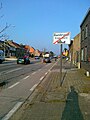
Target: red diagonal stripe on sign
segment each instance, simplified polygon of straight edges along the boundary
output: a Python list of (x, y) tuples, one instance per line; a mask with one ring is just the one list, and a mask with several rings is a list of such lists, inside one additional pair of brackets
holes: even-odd
[(65, 34), (60, 38), (56, 41), (55, 40), (54, 44), (58, 42), (66, 36), (67, 36), (71, 33), (69, 32), (66, 34)]

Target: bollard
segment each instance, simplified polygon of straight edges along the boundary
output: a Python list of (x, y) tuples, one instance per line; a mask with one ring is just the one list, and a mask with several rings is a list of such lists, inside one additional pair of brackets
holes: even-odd
[(88, 71), (86, 73), (87, 78), (88, 77), (90, 76), (90, 75)]

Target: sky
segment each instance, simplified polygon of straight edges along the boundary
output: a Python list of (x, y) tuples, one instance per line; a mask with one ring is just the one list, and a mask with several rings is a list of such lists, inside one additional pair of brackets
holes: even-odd
[[(59, 44), (54, 45), (53, 42), (53, 33), (56, 32), (71, 32), (71, 34), (70, 38), (73, 39), (79, 32), (80, 34), (80, 25), (84, 18), (87, 12), (90, 7), (90, 0), (0, 0), (0, 1), (2, 4), (2, 8), (0, 11), (0, 15), (4, 17), (0, 18), (0, 31), (6, 24), (11, 25), (5, 32), (4, 30), (4, 34), (7, 34), (9, 37), (9, 39), (20, 44), (20, 43), (34, 47), (36, 49), (49, 51), (53, 51), (55, 54), (59, 54), (59, 50), (60, 46)], [(66, 46), (67, 49), (68, 47), (69, 46), (64, 44), (63, 46), (63, 50)]]

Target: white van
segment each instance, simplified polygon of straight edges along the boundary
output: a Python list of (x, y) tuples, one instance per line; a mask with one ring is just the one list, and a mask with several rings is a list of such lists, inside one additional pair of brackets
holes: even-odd
[(4, 53), (1, 49), (0, 51), (0, 63), (1, 63), (5, 60)]

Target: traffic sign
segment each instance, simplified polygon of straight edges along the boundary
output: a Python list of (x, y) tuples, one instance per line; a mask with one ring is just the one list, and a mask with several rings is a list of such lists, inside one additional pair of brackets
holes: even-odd
[(70, 32), (66, 32), (62, 33), (64, 32), (58, 33), (55, 32), (53, 35), (53, 44), (63, 43), (66, 44), (70, 44)]

